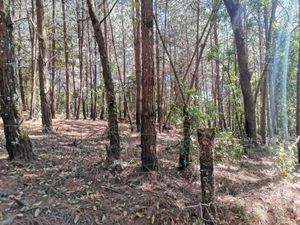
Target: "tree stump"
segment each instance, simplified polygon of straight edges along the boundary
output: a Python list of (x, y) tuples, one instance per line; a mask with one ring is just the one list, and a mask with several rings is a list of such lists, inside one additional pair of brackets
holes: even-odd
[(216, 211), (214, 203), (214, 192), (213, 159), (213, 145), (214, 141), (215, 133), (214, 129), (208, 128), (210, 129), (198, 129), (197, 133), (200, 150), (200, 168), (201, 174), (202, 196), (202, 213), (203, 219), (206, 225), (216, 224), (215, 220), (216, 216)]

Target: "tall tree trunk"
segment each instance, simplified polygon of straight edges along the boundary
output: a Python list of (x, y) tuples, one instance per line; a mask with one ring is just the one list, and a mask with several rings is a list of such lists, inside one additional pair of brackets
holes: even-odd
[(55, 4), (56, 0), (52, 0), (52, 47), (51, 72), (51, 89), (50, 96), (51, 108), (52, 118), (55, 118), (55, 77), (56, 61), (55, 57), (56, 45), (55, 35), (56, 29), (56, 9)]
[(13, 32), (13, 24), (11, 20), (10, 15), (6, 14), (6, 10), (4, 6), (4, 1), (0, 0), (0, 38), (1, 42), (0, 49), (0, 111), (4, 126), (4, 131), (6, 142), (6, 146), (10, 160), (17, 159), (24, 160), (28, 161), (34, 159), (34, 155), (32, 151), (32, 145), (30, 140), (28, 136), (22, 131), (20, 127), (22, 123), (22, 119), (17, 107), (18, 103), (17, 81), (16, 60), (14, 47)]
[(69, 119), (70, 117), (70, 88), (69, 69), (69, 53), (67, 35), (66, 16), (66, 12), (65, 0), (62, 0), (62, 6), (63, 20), (63, 24), (64, 42), (65, 62), (65, 67), (66, 85), (66, 103), (65, 101), (66, 107), (66, 119)]
[(140, 0), (135, 0), (135, 18), (134, 27), (135, 31), (134, 34), (134, 45), (135, 63), (136, 83), (136, 121), (137, 131), (140, 132), (141, 128), (141, 105), (142, 101), (141, 92), (142, 87), (141, 82), (142, 84), (141, 73), (141, 50), (140, 39), (141, 35), (140, 10)]
[[(22, 106), (22, 111), (26, 111), (27, 110), (26, 99), (24, 87), (24, 80), (22, 66), (21, 46), (19, 45), (17, 49), (18, 55), (18, 67), (19, 83), (20, 91)], [(21, 28), (22, 27), (18, 26), (18, 38), (21, 39)], [(20, 1), (19, 19), (23, 15), (21, 14), (22, 10), (21, 11), (22, 6), (22, 2)], [(15, 7), (14, 5), (13, 7)]]
[[(35, 29), (34, 24), (33, 24), (29, 22), (29, 29), (31, 38), (31, 91), (30, 110), (30, 114), (29, 116), (31, 120), (35, 115), (36, 101), (36, 76), (37, 62), (36, 58), (37, 52), (37, 34)], [(31, 6), (32, 8), (31, 13), (31, 17), (32, 21), (35, 21), (35, 1), (33, 0), (31, 0)], [(29, 18), (29, 12), (27, 12)]]
[(47, 43), (46, 45), (47, 38), (45, 29), (44, 24), (44, 7), (43, 0), (36, 0), (37, 18), (37, 26), (39, 45), (39, 55), (38, 59), (39, 71), (40, 93), (41, 107), (42, 115), (42, 119), (43, 133), (47, 133), (52, 131), (52, 119), (50, 106), (49, 101), (46, 90), (46, 77), (48, 73), (47, 50)]
[(155, 115), (153, 99), (154, 91), (154, 65), (153, 56), (154, 58), (153, 49), (154, 42), (153, 25), (153, 0), (144, 0), (141, 5), (142, 13), (141, 28), (142, 26), (142, 84), (143, 88), (142, 93), (142, 110), (141, 131), (142, 163), (142, 167), (145, 171), (154, 170), (158, 170), (158, 164), (156, 154), (156, 140), (155, 119)]
[[(80, 117), (80, 112), (81, 104), (83, 97), (83, 51), (84, 33), (84, 29), (83, 18), (81, 15), (81, 21), (80, 18), (80, 11), (79, 1), (77, 4), (77, 21), (78, 37), (79, 55), (79, 72), (80, 80), (78, 97), (76, 115), (76, 116), (77, 121)], [(83, 6), (83, 2), (82, 0), (82, 4)]]
[[(220, 62), (218, 58), (215, 63), (216, 63), (216, 93), (218, 102), (218, 106), (219, 120), (218, 119), (220, 129), (222, 130), (226, 129), (226, 122), (224, 112), (223, 100), (222, 85), (221, 79)], [(217, 48), (219, 48), (219, 41), (217, 29), (218, 29), (216, 24), (214, 27), (214, 42)]]
[(108, 162), (112, 162), (114, 160), (118, 160), (120, 157), (121, 150), (118, 123), (117, 117), (116, 102), (115, 96), (114, 85), (111, 72), (107, 55), (107, 51), (104, 40), (99, 20), (98, 19), (95, 14), (91, 0), (87, 0), (87, 3), (90, 17), (94, 29), (95, 37), (96, 41), (98, 45), (102, 65), (104, 82), (106, 91), (106, 99), (108, 107), (108, 134), (110, 142), (110, 147), (107, 152), (107, 156)]
[(249, 71), (248, 62), (248, 57), (246, 53), (246, 46), (245, 41), (244, 30), (242, 22), (242, 6), (239, 0), (238, 1), (228, 0), (224, 0), (224, 2), (231, 20), (232, 28), (234, 33), (235, 41), (236, 48), (238, 57), (239, 73), (241, 86), (244, 102), (245, 124), (245, 131), (247, 136), (252, 143), (256, 144), (256, 128), (255, 107), (254, 98), (252, 93), (251, 82), (251, 75)]
[[(299, 51), (298, 64), (297, 81), (297, 99), (296, 116), (296, 130), (297, 136), (300, 136), (300, 48), (299, 46)], [(300, 26), (300, 0), (299, 1), (299, 20), (298, 22)], [(300, 151), (298, 148), (298, 157), (300, 160)]]
[[(157, 104), (157, 119), (159, 130), (160, 133), (162, 130), (162, 115), (161, 92), (161, 88), (160, 69), (160, 60), (159, 41), (159, 37), (157, 29), (156, 31), (156, 80), (157, 80), (156, 84), (157, 94), (156, 98)], [(157, 19), (158, 17), (158, 4), (157, 0), (155, 2), (155, 15)]]

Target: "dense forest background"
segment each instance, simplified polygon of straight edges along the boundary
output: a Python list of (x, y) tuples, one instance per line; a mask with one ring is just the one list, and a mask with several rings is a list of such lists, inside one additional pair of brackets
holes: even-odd
[[(300, 1), (294, 0), (73, 0), (0, 0), (0, 106), (3, 125), (0, 135), (1, 160), (8, 157), (10, 161), (1, 161), (0, 196), (3, 200), (3, 208), (0, 207), (0, 225), (21, 221), (32, 221), (40, 215), (52, 215), (53, 224), (64, 224), (59, 219), (41, 207), (32, 207), (37, 200), (31, 186), (31, 204), (24, 203), (20, 194), (21, 186), (13, 180), (47, 186), (47, 197), (51, 192), (46, 181), (47, 172), (61, 164), (59, 177), (68, 180), (63, 174), (69, 170), (78, 186), (89, 189), (91, 193), (99, 186), (108, 192), (100, 218), (93, 215), (102, 205), (91, 206), (93, 212), (70, 214), (70, 224), (106, 224), (145, 224), (250, 224), (263, 221), (268, 224), (298, 224), (300, 216), (290, 205), (298, 207), (300, 203), (293, 200), (295, 196), (287, 194), (287, 200), (279, 210), (269, 207), (280, 203), (274, 196), (287, 190), (300, 190), (297, 164), (300, 160), (300, 140), (296, 140), (300, 133)], [(123, 192), (122, 187), (138, 206), (150, 201), (152, 206), (144, 206), (148, 211), (116, 209), (120, 214), (111, 212), (108, 207), (110, 198), (127, 206), (130, 201), (116, 196)], [(273, 192), (260, 197), (269, 208), (262, 209), (248, 196), (274, 184)], [(224, 195), (235, 196), (243, 193), (243, 202), (239, 206), (233, 205)], [(21, 208), (28, 207), (22, 211), (15, 207), (9, 215), (4, 213), (8, 198)], [(41, 175), (40, 180), (29, 181), (23, 173), (30, 171)], [(74, 187), (59, 180), (63, 194)], [(139, 190), (138, 194), (152, 193), (141, 202), (133, 188)], [(244, 202), (253, 201), (253, 208), (244, 206)], [(173, 190), (166, 198), (162, 189)], [(88, 208), (81, 197), (80, 204), (84, 210)], [(273, 196), (271, 202), (266, 202), (265, 196)], [(6, 189), (11, 189), (15, 192), (7, 194)], [(166, 179), (166, 186), (158, 188)], [(7, 170), (12, 175), (5, 179)], [(74, 197), (67, 196), (64, 200), (68, 201)], [(165, 203), (156, 205), (162, 198)], [(58, 211), (46, 208), (57, 215)]]

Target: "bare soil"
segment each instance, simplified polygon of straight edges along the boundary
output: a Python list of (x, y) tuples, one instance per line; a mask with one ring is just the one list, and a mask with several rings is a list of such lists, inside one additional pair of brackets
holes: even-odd
[[(160, 168), (158, 173), (143, 173), (140, 169), (140, 157), (139, 134), (130, 132), (128, 124), (120, 124), (122, 143), (122, 171), (116, 171), (111, 167), (107, 167), (105, 163), (105, 146), (108, 142), (106, 135), (107, 124), (103, 121), (64, 120), (56, 119), (54, 123), (54, 134), (45, 135), (41, 134), (41, 122), (37, 120), (25, 121), (26, 130), (32, 139), (34, 151), (38, 159), (29, 164), (7, 161), (3, 131), (0, 129), (0, 225), (35, 224), (68, 225), (83, 224), (201, 224), (201, 191), (200, 172), (197, 160), (197, 152), (194, 156), (195, 161), (188, 171), (183, 172), (177, 171), (179, 133), (175, 130), (160, 134), (156, 137), (158, 142), (157, 151)], [(229, 162), (216, 163), (215, 169), (216, 203), (218, 215), (217, 224), (231, 225), (240, 224), (300, 224), (300, 180), (298, 171), (287, 177), (279, 176), (276, 172), (272, 159), (266, 150), (262, 150), (253, 157), (234, 162)]]

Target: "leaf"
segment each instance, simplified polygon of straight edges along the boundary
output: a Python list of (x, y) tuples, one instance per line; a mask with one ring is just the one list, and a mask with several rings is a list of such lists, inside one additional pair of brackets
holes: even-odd
[(80, 218), (80, 214), (78, 214), (75, 216), (74, 223), (77, 224)]
[(35, 211), (34, 216), (34, 217), (38, 217), (40, 215), (41, 211), (38, 207)]
[(155, 215), (152, 215), (151, 222), (151, 224), (154, 224), (155, 220)]
[(143, 216), (144, 215), (138, 212), (136, 214), (137, 217), (142, 218)]

